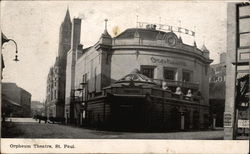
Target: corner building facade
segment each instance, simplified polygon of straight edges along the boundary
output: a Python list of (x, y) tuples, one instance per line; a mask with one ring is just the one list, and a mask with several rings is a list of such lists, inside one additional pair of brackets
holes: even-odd
[[(208, 74), (209, 68), (209, 64), (213, 61), (209, 59), (209, 52), (204, 45), (202, 50), (196, 47), (196, 43), (192, 46), (183, 43), (181, 38), (178, 38), (175, 33), (156, 30), (154, 25), (146, 28), (131, 28), (126, 30), (117, 36), (112, 38), (105, 30), (96, 44), (88, 48), (82, 49), (81, 44), (75, 52), (76, 57), (75, 64), (74, 93), (75, 103), (79, 106), (75, 109), (74, 118), (81, 124), (85, 124), (89, 126), (110, 128), (147, 129), (160, 129), (168, 130), (191, 129), (207, 128), (209, 124), (208, 120), (209, 116), (209, 78)], [(190, 89), (193, 95), (188, 99), (186, 95)], [(178, 95), (174, 93), (181, 87), (182, 94)], [(145, 76), (149, 78), (141, 81), (137, 78)], [(169, 88), (166, 90), (162, 89), (163, 82)], [(139, 70), (139, 73), (130, 73), (135, 69)]]

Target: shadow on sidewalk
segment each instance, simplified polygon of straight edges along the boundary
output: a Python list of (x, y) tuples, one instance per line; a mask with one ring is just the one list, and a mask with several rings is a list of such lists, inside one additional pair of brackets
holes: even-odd
[(24, 134), (24, 132), (17, 127), (16, 127), (15, 123), (7, 121), (3, 123), (2, 121), (1, 127), (2, 125), (1, 130), (1, 137), (4, 138), (15, 138)]

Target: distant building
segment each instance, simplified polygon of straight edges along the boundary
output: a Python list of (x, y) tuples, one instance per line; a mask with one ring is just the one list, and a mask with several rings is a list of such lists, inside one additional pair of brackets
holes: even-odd
[(225, 106), (225, 86), (226, 80), (225, 82), (226, 76), (226, 53), (221, 53), (220, 56), (220, 61), (218, 64), (214, 64), (210, 65), (209, 84), (209, 97), (210, 109), (211, 119), (212, 121), (212, 116), (216, 121), (213, 122), (215, 122), (215, 126), (219, 127), (223, 127), (223, 117)]
[(31, 110), (32, 116), (37, 115), (44, 115), (44, 109), (45, 111), (44, 107), (45, 108), (44, 104), (39, 101), (31, 101)]
[[(161, 129), (191, 129), (208, 128), (209, 110), (209, 65), (212, 61), (209, 57), (209, 51), (204, 45), (202, 49), (198, 49), (195, 42), (193, 46), (183, 43), (181, 38), (171, 31), (167, 32), (157, 30), (155, 26), (150, 25), (145, 28), (133, 28), (127, 29), (113, 39), (105, 29), (98, 42), (92, 46), (87, 48), (82, 48), (82, 45), (78, 45), (80, 36), (80, 31), (81, 23), (79, 19), (74, 19), (72, 34), (72, 46), (70, 51), (67, 56), (67, 66), (66, 100), (65, 117), (80, 124), (85, 124), (89, 126), (106, 126), (110, 128), (119, 127), (139, 127)], [(163, 83), (169, 88), (167, 89), (162, 88)], [(139, 72), (130, 72), (135, 69), (140, 70)], [(189, 98), (188, 93), (191, 94)]]
[(46, 100), (46, 106), (47, 116), (58, 117), (64, 117), (65, 96), (65, 89), (66, 63), (67, 53), (70, 49), (71, 37), (71, 29), (72, 25), (70, 17), (69, 10), (67, 10), (66, 15), (63, 22), (62, 23), (60, 29), (59, 38), (59, 42), (58, 55), (56, 58), (54, 66), (50, 68), (49, 73), (47, 77), (47, 81)]
[(31, 115), (31, 94), (22, 88), (17, 86), (15, 83), (2, 83), (2, 105), (3, 109), (2, 112), (9, 116), (12, 114), (12, 116), (19, 117), (30, 117)]

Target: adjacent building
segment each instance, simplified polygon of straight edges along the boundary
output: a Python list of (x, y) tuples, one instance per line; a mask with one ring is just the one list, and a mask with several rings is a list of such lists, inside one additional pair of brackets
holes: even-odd
[[(198, 49), (195, 42), (193, 46), (183, 43), (182, 38), (177, 36), (173, 31), (166, 32), (156, 29), (156, 25), (148, 25), (144, 28), (131, 28), (127, 29), (116, 37), (111, 37), (106, 28), (102, 34), (98, 42), (92, 46), (84, 49), (83, 45), (79, 45), (81, 22), (79, 19), (74, 19), (72, 33), (72, 38), (71, 49), (67, 56), (66, 85), (66, 99), (65, 118), (69, 119), (80, 124), (85, 124), (89, 126), (99, 126), (109, 128), (124, 127), (142, 127), (152, 129), (191, 129), (208, 128), (209, 124), (209, 66), (212, 61), (209, 57), (209, 50), (203, 45), (202, 49)], [(164, 84), (165, 88), (161, 88)]]
[(29, 92), (22, 88), (17, 86), (15, 83), (2, 83), (2, 113), (6, 114), (5, 115), (5, 116), (22, 117), (30, 117), (31, 115), (31, 95)]
[(209, 90), (209, 99), (210, 109), (211, 121), (213, 118), (213, 126), (216, 127), (223, 127), (223, 118), (225, 107), (225, 102), (226, 80), (225, 82), (226, 76), (226, 53), (221, 53), (220, 56), (220, 61), (218, 64), (214, 64), (210, 65)]
[[(250, 49), (250, 29), (249, 25), (250, 21), (250, 2), (232, 3), (228, 3), (227, 12), (227, 45), (226, 68), (226, 97), (224, 119), (224, 139), (244, 139), (242, 138), (248, 139), (249, 133), (249, 77), (250, 71), (249, 73)], [(242, 97), (240, 98), (236, 96)]]
[(72, 25), (70, 17), (69, 10), (67, 10), (64, 20), (60, 26), (59, 39), (58, 55), (55, 60), (55, 64), (50, 68), (47, 78), (46, 102), (46, 112), (47, 116), (52, 117), (64, 117), (65, 96), (66, 76), (66, 71), (67, 53), (70, 49), (71, 45), (71, 33)]

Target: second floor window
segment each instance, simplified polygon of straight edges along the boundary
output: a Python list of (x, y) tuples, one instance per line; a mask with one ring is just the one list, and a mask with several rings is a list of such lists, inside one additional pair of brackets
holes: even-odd
[(191, 72), (185, 71), (183, 71), (182, 77), (182, 81), (185, 82), (191, 82)]
[(154, 78), (154, 68), (156, 67), (152, 66), (141, 66), (141, 73), (146, 76), (150, 78)]
[(164, 79), (169, 80), (175, 80), (176, 72), (176, 70), (172, 69), (164, 69)]

